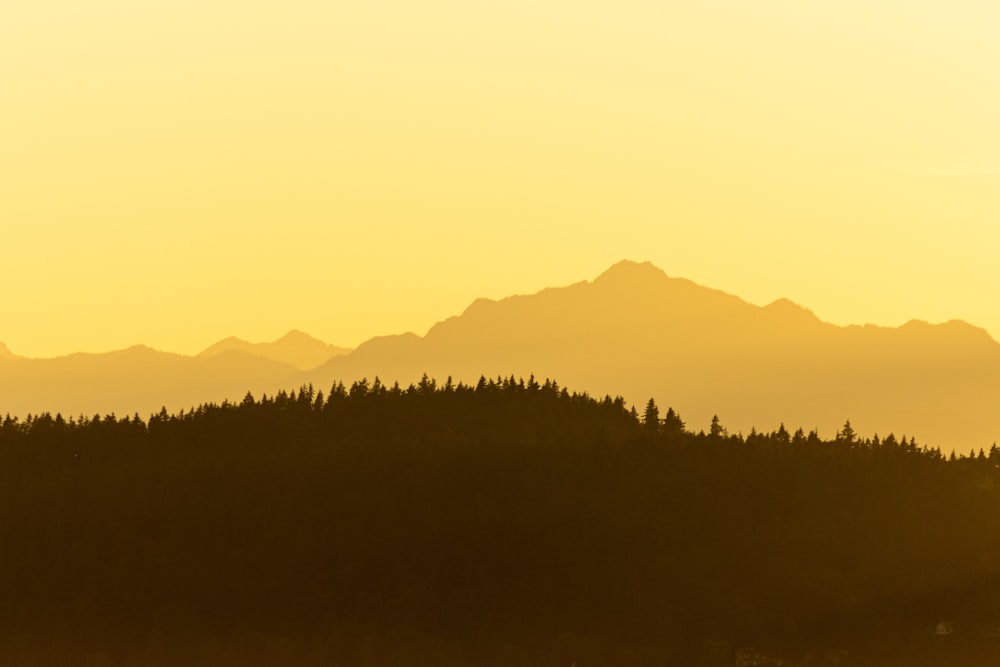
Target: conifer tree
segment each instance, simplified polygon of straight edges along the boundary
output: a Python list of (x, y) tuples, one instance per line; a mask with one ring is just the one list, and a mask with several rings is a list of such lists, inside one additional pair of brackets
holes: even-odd
[(854, 443), (856, 439), (856, 433), (851, 425), (850, 420), (846, 420), (842, 430), (837, 435), (837, 440), (849, 443)]
[(725, 428), (721, 424), (718, 415), (713, 415), (710, 427), (709, 436), (716, 439), (723, 437), (725, 434)]
[(643, 424), (647, 432), (654, 434), (658, 432), (660, 425), (659, 414), (659, 410), (655, 403), (654, 399), (651, 396), (646, 405), (643, 417)]

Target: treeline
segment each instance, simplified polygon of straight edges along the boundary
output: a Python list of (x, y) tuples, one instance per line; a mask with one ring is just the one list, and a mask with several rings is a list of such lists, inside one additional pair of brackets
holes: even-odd
[(468, 385), (425, 379), (407, 389), (364, 380), (322, 392), (312, 388), (150, 417), (4, 418), (0, 430), (0, 665), (547, 665), (758, 664), (957, 665), (994, 664), (1000, 655), (993, 636), (1000, 611), (1000, 449), (947, 457), (908, 438), (858, 436), (848, 422), (832, 440), (801, 430), (729, 434), (718, 419), (697, 434), (670, 408), (663, 415), (652, 400), (640, 414), (623, 400), (569, 392), (552, 381), (499, 378)]

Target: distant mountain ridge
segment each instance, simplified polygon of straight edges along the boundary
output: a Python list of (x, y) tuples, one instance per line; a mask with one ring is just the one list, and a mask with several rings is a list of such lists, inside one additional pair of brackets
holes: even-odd
[(8, 413), (21, 416), (43, 412), (60, 413), (66, 416), (105, 414), (114, 413), (121, 416), (137, 413), (144, 418), (164, 407), (172, 411), (190, 408), (202, 402), (242, 397), (249, 390), (257, 392), (272, 391), (275, 387), (295, 382), (298, 371), (289, 365), (243, 353), (231, 352), (204, 359), (157, 351), (145, 346), (134, 346), (126, 349), (102, 354), (79, 353), (48, 359), (0, 359), (0, 414)]
[(207, 358), (228, 351), (240, 351), (291, 365), (303, 371), (315, 368), (332, 358), (350, 352), (349, 348), (340, 347), (325, 343), (299, 330), (292, 330), (274, 342), (251, 343), (235, 337), (229, 337), (214, 344), (196, 356)]
[(537, 375), (598, 394), (619, 394), (640, 406), (650, 397), (678, 409), (691, 426), (706, 428), (714, 413), (732, 430), (773, 429), (783, 422), (790, 427), (818, 428), (829, 435), (849, 418), (862, 433), (906, 433), (942, 445), (988, 447), (1000, 434), (1000, 418), (993, 417), (987, 407), (1000, 399), (1000, 346), (983, 330), (960, 321), (935, 325), (914, 321), (898, 328), (867, 326), (840, 327), (820, 321), (811, 311), (783, 298), (761, 308), (732, 295), (665, 274), (651, 263), (620, 262), (593, 280), (494, 301), (479, 298), (461, 314), (434, 325), (423, 338), (412, 334), (375, 338), (306, 375), (320, 387), (334, 381), (378, 376), (384, 381), (414, 382), (425, 372), (433, 377), (475, 382), (480, 375)]
[(191, 408), (201, 403), (240, 399), (249, 391), (257, 395), (299, 385), (302, 370), (316, 366), (346, 350), (320, 341), (294, 329), (273, 343), (253, 344), (234, 338), (224, 339), (194, 357), (160, 351), (141, 345), (101, 354), (77, 353), (51, 358), (34, 359), (16, 356), (0, 343), (0, 414), (26, 415), (47, 412), (71, 416), (115, 413), (120, 416), (136, 413), (145, 418), (164, 407), (171, 411)]
[(714, 413), (730, 431), (773, 430), (782, 422), (792, 430), (800, 426), (830, 435), (849, 418), (858, 432), (917, 436), (922, 443), (976, 450), (1000, 439), (1000, 417), (993, 414), (1000, 401), (1000, 345), (981, 329), (960, 321), (934, 325), (914, 320), (896, 328), (867, 325), (842, 327), (823, 322), (807, 309), (784, 298), (760, 308), (730, 294), (670, 276), (651, 264), (623, 261), (591, 280), (497, 300), (477, 299), (460, 314), (436, 323), (423, 337), (412, 333), (374, 337), (346, 354), (338, 354), (305, 371), (321, 355), (340, 350), (295, 331), (268, 345), (226, 338), (193, 358), (135, 349), (107, 355), (74, 355), (53, 360), (29, 360), (0, 355), (0, 413), (55, 412), (109, 412), (146, 414), (164, 405), (173, 410), (206, 401), (239, 400), (249, 390), (257, 394), (311, 383), (324, 390), (335, 382), (378, 377), (385, 383), (413, 384), (425, 373), (440, 380), (476, 382), (481, 375), (551, 378), (576, 390), (623, 396), (640, 407), (652, 396), (662, 407), (673, 406), (693, 429), (706, 428)]

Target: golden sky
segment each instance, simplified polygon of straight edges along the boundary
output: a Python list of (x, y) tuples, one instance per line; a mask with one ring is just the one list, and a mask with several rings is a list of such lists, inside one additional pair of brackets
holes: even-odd
[(17, 354), (32, 356), (115, 349), (137, 343), (190, 354), (227, 335), (270, 341), (294, 326), (338, 345), (354, 345), (373, 335), (425, 329), (481, 296), (499, 297), (592, 278), (619, 259), (651, 260), (671, 275), (687, 277), (761, 304), (786, 296), (836, 323), (966, 319), (1000, 337), (1000, 38), (1000, 7), (990, 0), (699, 1), (627, 0), (364, 0), (7, 0), (0, 9), (0, 338)]

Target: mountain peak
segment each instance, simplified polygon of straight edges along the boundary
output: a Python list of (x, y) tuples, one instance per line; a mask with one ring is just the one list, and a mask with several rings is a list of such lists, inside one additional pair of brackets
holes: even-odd
[(214, 345), (219, 345), (226, 344), (231, 345), (233, 344), (246, 345), (250, 344), (248, 342), (242, 339), (235, 336), (230, 336), (221, 340)]
[(613, 265), (597, 277), (593, 282), (639, 282), (651, 280), (658, 280), (668, 277), (665, 272), (648, 261), (638, 262), (631, 260), (621, 260)]
[(251, 343), (236, 337), (229, 337), (218, 342), (201, 352), (198, 357), (210, 357), (226, 352), (236, 351), (261, 357), (293, 366), (300, 370), (307, 370), (317, 367), (334, 356), (345, 354), (350, 350), (331, 345), (319, 340), (300, 330), (292, 329), (276, 341), (261, 343)]
[(0, 342), (0, 358), (12, 358), (14, 356), (3, 342)]
[(786, 298), (780, 298), (765, 306), (764, 310), (771, 313), (787, 317), (792, 317), (811, 320), (818, 320), (815, 314), (809, 309)]
[(298, 329), (292, 329), (285, 334), (274, 343), (310, 342), (322, 342), (310, 335)]

